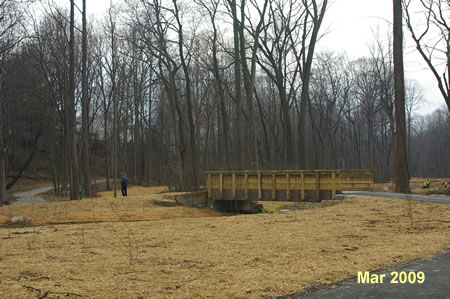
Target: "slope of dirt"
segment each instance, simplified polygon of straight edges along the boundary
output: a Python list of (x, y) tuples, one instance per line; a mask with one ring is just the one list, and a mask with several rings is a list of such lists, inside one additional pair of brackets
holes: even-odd
[[(141, 198), (114, 200), (107, 194), (96, 200), (64, 203), (47, 203), (46, 209), (34, 203), (33, 222), (41, 217), (43, 222), (52, 222), (53, 217), (70, 217), (77, 221), (104, 218), (119, 221), (81, 224), (56, 224), (19, 228), (0, 228), (0, 298), (20, 298), (46, 294), (50, 298), (65, 296), (69, 298), (88, 296), (92, 298), (116, 297), (121, 298), (134, 298), (250, 297), (289, 294), (319, 284), (325, 284), (355, 276), (358, 271), (372, 271), (391, 264), (404, 263), (415, 258), (432, 256), (450, 247), (450, 206), (372, 197), (352, 198), (333, 206), (282, 213), (217, 217), (188, 214), (208, 210), (173, 207), (167, 208), (154, 206), (150, 200), (163, 194), (151, 194), (147, 191)], [(129, 222), (120, 220), (138, 219), (148, 217), (154, 221)], [(172, 218), (180, 213), (192, 218)], [(24, 207), (21, 214), (31, 207)], [(70, 214), (71, 209), (79, 212)]]

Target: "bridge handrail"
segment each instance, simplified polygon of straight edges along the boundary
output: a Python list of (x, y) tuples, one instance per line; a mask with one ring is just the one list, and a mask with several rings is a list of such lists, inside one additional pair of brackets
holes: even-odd
[(316, 191), (316, 197), (318, 198), (321, 191), (331, 191), (333, 200), (337, 191), (364, 190), (373, 190), (373, 170), (369, 169), (331, 169), (317, 170), (314, 169), (310, 170), (253, 170), (231, 171), (206, 171), (207, 179), (208, 196), (210, 199), (213, 195), (213, 191), (218, 190), (221, 198), (225, 192), (231, 192), (231, 198), (235, 199), (237, 192), (245, 192), (245, 199), (249, 200), (249, 192), (257, 191), (259, 201), (263, 196), (263, 192), (271, 191), (273, 200), (277, 197), (277, 193), (284, 192), (286, 198), (289, 202), (291, 193), (293, 191), (301, 192), (301, 200), (305, 199), (304, 191)]

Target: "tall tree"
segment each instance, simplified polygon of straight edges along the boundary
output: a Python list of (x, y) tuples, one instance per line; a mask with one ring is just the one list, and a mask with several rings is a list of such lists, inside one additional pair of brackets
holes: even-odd
[[(5, 141), (3, 134), (3, 115), (1, 115), (0, 118), (0, 172), (0, 205), (5, 204), (7, 201), (6, 186), (6, 173), (5, 162), (7, 154), (7, 149), (4, 141)], [(0, 110), (0, 114), (4, 114), (2, 110)]]
[(395, 188), (396, 192), (406, 193), (410, 193), (409, 182), (409, 173), (407, 157), (406, 142), (406, 130), (405, 107), (405, 89), (404, 80), (403, 57), (402, 9), (402, 0), (393, 0), (393, 42), (394, 76), (395, 106), (396, 126), (396, 130), (394, 156), (394, 174)]
[(204, 8), (209, 18), (212, 28), (212, 35), (210, 44), (212, 59), (212, 67), (215, 83), (216, 94), (218, 97), (218, 107), (219, 111), (218, 118), (218, 147), (220, 166), (222, 169), (226, 169), (230, 167), (230, 160), (231, 152), (229, 144), (230, 128), (228, 121), (227, 107), (226, 106), (225, 95), (223, 79), (221, 73), (222, 71), (219, 64), (219, 31), (217, 27), (217, 18), (220, 2), (220, 0), (210, 0), (209, 3), (204, 0), (195, 0), (199, 5)]
[[(300, 103), (299, 128), (299, 149), (300, 153), (299, 162), (299, 167), (304, 169), (307, 167), (306, 162), (307, 157), (306, 136), (306, 111), (309, 98), (309, 86), (311, 74), (311, 70), (313, 61), (315, 46), (319, 35), (319, 31), (327, 8), (328, 0), (323, 0), (320, 7), (317, 0), (312, 0), (310, 4), (308, 0), (302, 0), (306, 8), (307, 6), (307, 15), (311, 19), (309, 22), (308, 18), (305, 18), (305, 24), (312, 23), (312, 31), (307, 50), (306, 60), (304, 60), (301, 76), (302, 86)], [(305, 27), (305, 35), (307, 29)], [(306, 51), (305, 45), (304, 50)]]
[(81, 155), (82, 169), (84, 180), (84, 185), (86, 196), (92, 196), (92, 189), (90, 177), (89, 149), (89, 132), (88, 109), (88, 89), (87, 66), (87, 58), (88, 54), (87, 39), (86, 0), (82, 0), (82, 5), (82, 71), (82, 96), (81, 100), (82, 110), (82, 132), (81, 136), (82, 140), (82, 151)]
[[(260, 19), (255, 29), (250, 31), (254, 39), (253, 44), (247, 43), (245, 33), (246, 23), (245, 25), (246, 15), (245, 11), (246, 7), (246, 0), (241, 0), (241, 19), (239, 25), (239, 40), (240, 54), (242, 65), (244, 86), (246, 98), (247, 110), (247, 120), (249, 131), (249, 143), (250, 165), (251, 169), (258, 168), (256, 150), (256, 133), (254, 111), (254, 90), (256, 71), (256, 58), (258, 47), (258, 40), (261, 33), (264, 22), (264, 16), (266, 11), (268, 0), (264, 1), (262, 12), (261, 12), (259, 7), (255, 6), (260, 12)], [(251, 50), (250, 67), (247, 61), (247, 50), (248, 46)]]
[(241, 71), (240, 48), (240, 41), (239, 34), (240, 28), (239, 21), (237, 13), (237, 5), (236, 0), (227, 0), (228, 3), (231, 10), (231, 14), (233, 19), (233, 23), (234, 59), (234, 63), (235, 97), (236, 107), (235, 112), (234, 135), (234, 141), (235, 163), (234, 168), (238, 170), (243, 167), (242, 162), (242, 143), (241, 120), (242, 101), (241, 84)]
[(67, 100), (66, 107), (66, 113), (68, 121), (67, 131), (68, 141), (68, 155), (70, 167), (71, 184), (70, 185), (71, 200), (75, 200), (79, 198), (79, 167), (77, 145), (76, 118), (75, 93), (75, 5), (74, 0), (70, 0), (70, 7), (69, 46), (69, 81), (66, 100)]
[[(192, 174), (191, 185), (195, 190), (199, 190), (199, 149), (197, 143), (193, 115), (193, 111), (191, 83), (191, 74), (188, 63), (191, 59), (191, 47), (188, 47), (185, 54), (185, 44), (187, 43), (184, 36), (183, 27), (181, 20), (181, 14), (179, 10), (179, 6), (176, 0), (172, 0), (174, 8), (174, 16), (178, 27), (176, 30), (178, 34), (178, 50), (185, 81), (185, 95), (187, 110), (187, 114), (189, 131), (189, 135), (192, 163)], [(190, 45), (194, 44), (191, 40)]]
[(22, 14), (19, 5), (19, 1), (10, 0), (12, 1), (0, 1), (0, 205), (7, 202), (6, 185), (6, 165), (7, 151), (4, 122), (5, 118), (5, 113), (3, 105), (3, 85), (2, 87), (3, 79), (3, 66), (10, 51), (22, 40), (23, 36), (15, 33), (18, 27), (22, 18)]
[[(302, 32), (309, 30), (304, 27), (304, 19), (306, 16), (306, 9), (301, 3), (294, 4), (284, 1), (270, 1), (267, 20), (261, 28), (262, 32), (258, 42), (261, 53), (258, 58), (258, 63), (264, 72), (274, 83), (277, 88), (281, 111), (280, 116), (283, 140), (282, 145), (283, 150), (282, 159), (282, 165), (286, 168), (292, 168), (296, 157), (292, 154), (294, 151), (294, 139), (292, 135), (291, 114), (290, 108), (299, 85), (297, 81), (301, 67), (304, 53), (306, 50), (303, 45), (306, 45), (305, 40), (297, 43), (301, 44), (299, 52), (295, 41)], [(292, 54), (297, 58), (299, 63), (296, 64), (289, 60)], [(262, 21), (264, 18), (266, 6), (263, 10), (258, 9)], [(253, 35), (257, 38), (259, 34), (258, 26)], [(307, 38), (304, 33), (302, 38)]]
[[(450, 8), (448, 0), (424, 0), (414, 1), (413, 4), (418, 4), (420, 8), (424, 13), (418, 14), (414, 14), (412, 6), (411, 0), (402, 0), (405, 13), (405, 18), (407, 27), (418, 51), (437, 81), (439, 90), (443, 97), (450, 113), (450, 31), (449, 14)], [(415, 22), (413, 14), (417, 16), (423, 15), (426, 18)]]

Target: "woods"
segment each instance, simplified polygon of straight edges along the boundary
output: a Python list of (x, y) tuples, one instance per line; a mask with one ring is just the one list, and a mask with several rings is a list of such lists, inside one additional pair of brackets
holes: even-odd
[[(197, 190), (204, 184), (204, 170), (283, 169), (329, 169), (374, 168), (376, 181), (393, 180), (395, 147), (402, 146), (405, 154), (397, 161), (404, 161), (410, 176), (449, 176), (450, 115), (445, 106), (426, 117), (414, 113), (424, 100), (418, 82), (405, 80), (405, 105), (396, 100), (395, 67), (403, 62), (395, 61), (391, 33), (373, 35), (369, 56), (350, 59), (346, 54), (325, 50), (317, 51), (316, 45), (324, 38), (322, 25), (330, 5), (327, 0), (286, 1), (282, 0), (194, 0), (127, 0), (112, 6), (101, 20), (89, 19), (89, 7), (84, 0), (77, 7), (73, 0), (69, 10), (52, 3), (35, 3), (43, 12), (25, 20), (18, 1), (2, 1), (0, 12), (11, 18), (11, 25), (3, 22), (0, 34), (0, 97), (1, 105), (0, 138), (0, 175), (5, 186), (19, 174), (26, 161), (28, 173), (44, 175), (52, 179), (55, 191), (60, 195), (69, 184), (73, 200), (78, 198), (79, 184), (87, 195), (94, 195), (90, 185), (100, 177), (106, 177), (107, 189), (117, 189), (116, 180), (124, 170), (133, 184), (148, 185), (157, 182), (181, 190)], [(441, 75), (439, 88), (448, 104), (448, 75)], [(448, 29), (437, 14), (430, 14), (448, 36)], [(410, 30), (415, 28), (406, 12), (406, 26)], [(399, 115), (401, 105), (406, 106), (406, 113)], [(401, 116), (405, 120), (401, 127), (397, 121)], [(409, 160), (406, 165), (406, 150)]]

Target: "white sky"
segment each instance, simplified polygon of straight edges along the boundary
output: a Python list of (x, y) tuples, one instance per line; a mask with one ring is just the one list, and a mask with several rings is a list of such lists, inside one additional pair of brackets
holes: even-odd
[[(316, 51), (325, 50), (333, 50), (337, 52), (346, 52), (351, 59), (369, 55), (368, 46), (374, 41), (373, 34), (378, 29), (382, 37), (387, 36), (388, 30), (392, 31), (392, 0), (331, 0), (321, 30), (322, 33), (327, 32), (326, 36), (318, 43)], [(444, 100), (438, 89), (436, 81), (431, 73), (415, 49), (409, 36), (409, 33), (404, 26), (405, 46), (405, 79), (410, 79), (417, 80), (420, 84), (423, 90), (423, 95), (427, 103), (422, 105), (418, 108), (417, 113), (422, 114), (428, 114), (445, 104)], [(110, 5), (110, 0), (87, 0), (87, 6), (88, 14), (98, 16), (102, 15)], [(57, 0), (58, 3), (67, 3), (69, 6), (69, 0)], [(81, 6), (81, 0), (76, 0), (77, 5)], [(122, 2), (119, 0), (112, 0), (113, 3)]]
[[(323, 32), (328, 32), (318, 46), (318, 50), (324, 49), (346, 52), (350, 58), (355, 59), (362, 56), (369, 55), (369, 45), (374, 42), (373, 32), (379, 31), (381, 37), (387, 36), (388, 32), (392, 32), (392, 17), (393, 13), (392, 0), (334, 0), (331, 4), (324, 19)], [(417, 113), (422, 114), (429, 114), (446, 103), (438, 89), (437, 81), (415, 48), (405, 25), (403, 31), (405, 42), (404, 58), (405, 80), (417, 80), (422, 87), (424, 99), (428, 102), (418, 107)]]

